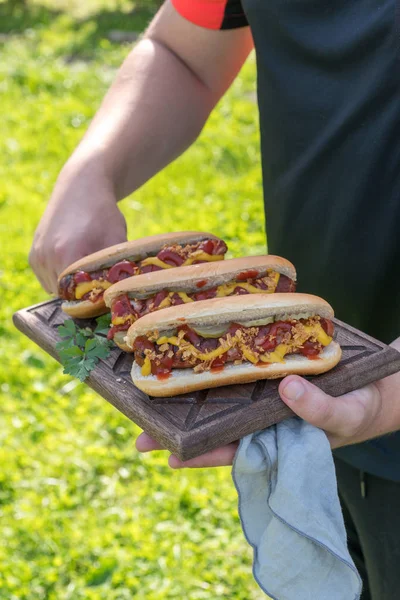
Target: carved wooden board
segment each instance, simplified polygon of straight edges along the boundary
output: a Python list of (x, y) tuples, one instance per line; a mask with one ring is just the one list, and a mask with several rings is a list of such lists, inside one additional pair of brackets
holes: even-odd
[[(292, 414), (289, 408), (281, 401), (277, 390), (280, 380), (265, 380), (250, 384), (222, 387), (169, 398), (150, 398), (133, 385), (130, 374), (133, 357), (115, 347), (108, 358), (100, 362), (92, 372), (86, 383), (165, 447), (184, 461), (221, 445), (234, 441), (248, 434), (279, 422)], [(355, 389), (400, 370), (400, 353), (382, 343), (335, 319), (336, 329), (336, 338), (343, 350), (342, 360), (331, 372), (308, 378), (329, 394), (337, 396)], [(52, 300), (17, 312), (13, 317), (16, 327), (52, 356), (58, 360), (55, 344), (60, 340), (57, 329), (68, 317), (60, 310), (60, 300)], [(80, 320), (80, 326), (93, 326), (96, 321)]]

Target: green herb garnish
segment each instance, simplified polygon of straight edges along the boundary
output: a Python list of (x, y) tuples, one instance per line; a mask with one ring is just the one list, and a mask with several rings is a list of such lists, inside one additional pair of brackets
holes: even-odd
[(63, 373), (71, 375), (83, 382), (101, 359), (107, 358), (114, 344), (105, 337), (108, 332), (110, 324), (110, 315), (105, 315), (96, 319), (97, 325), (94, 331), (88, 327), (84, 328), (79, 328), (74, 321), (70, 319), (65, 321), (64, 324), (57, 328), (59, 335), (64, 339), (56, 344), (56, 349), (60, 357), (64, 369)]

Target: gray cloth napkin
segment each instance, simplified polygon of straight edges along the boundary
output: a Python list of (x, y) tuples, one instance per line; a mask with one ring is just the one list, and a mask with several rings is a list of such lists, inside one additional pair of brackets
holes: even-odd
[(329, 443), (323, 431), (295, 417), (248, 436), (241, 440), (234, 462), (232, 474), (239, 496), (239, 512), (244, 533), (247, 540), (254, 550), (253, 574), (261, 589), (274, 600), (358, 600), (361, 593), (361, 580), (347, 549), (346, 534), (338, 496), (335, 472)]

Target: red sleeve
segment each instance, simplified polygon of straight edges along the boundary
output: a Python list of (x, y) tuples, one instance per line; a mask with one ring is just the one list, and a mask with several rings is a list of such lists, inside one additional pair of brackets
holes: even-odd
[(205, 28), (218, 30), (221, 29), (230, 29), (247, 26), (248, 23), (241, 4), (241, 0), (171, 0), (174, 7), (181, 16), (197, 25)]

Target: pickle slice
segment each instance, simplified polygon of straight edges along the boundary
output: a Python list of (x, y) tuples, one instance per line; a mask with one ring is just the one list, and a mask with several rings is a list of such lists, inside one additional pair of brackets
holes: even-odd
[(219, 338), (226, 334), (230, 325), (224, 324), (223, 325), (205, 326), (204, 327), (198, 326), (192, 326), (192, 329), (200, 336), (206, 338)]

